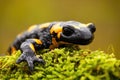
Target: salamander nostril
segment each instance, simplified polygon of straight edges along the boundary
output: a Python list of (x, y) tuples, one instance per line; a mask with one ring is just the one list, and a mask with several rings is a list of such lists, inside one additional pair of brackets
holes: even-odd
[(95, 25), (93, 23), (89, 23), (88, 26), (88, 27), (93, 34), (96, 30)]

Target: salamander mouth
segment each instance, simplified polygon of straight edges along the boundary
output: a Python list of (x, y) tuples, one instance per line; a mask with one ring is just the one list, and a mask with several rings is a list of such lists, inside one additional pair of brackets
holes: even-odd
[(82, 45), (86, 45), (90, 44), (93, 40), (95, 38), (92, 37), (91, 39), (87, 40), (81, 40), (78, 44)]
[(75, 37), (69, 37), (62, 34), (62, 38), (59, 40), (66, 42), (73, 43), (74, 44), (85, 45), (89, 44), (93, 41), (94, 37), (93, 34), (90, 38), (86, 39), (78, 37), (73, 36)]

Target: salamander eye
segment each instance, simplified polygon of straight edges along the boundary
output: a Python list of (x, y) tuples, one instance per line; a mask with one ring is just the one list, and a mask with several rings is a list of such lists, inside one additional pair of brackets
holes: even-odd
[(74, 32), (74, 28), (68, 25), (67, 25), (63, 27), (63, 34), (67, 36), (69, 36), (73, 34)]

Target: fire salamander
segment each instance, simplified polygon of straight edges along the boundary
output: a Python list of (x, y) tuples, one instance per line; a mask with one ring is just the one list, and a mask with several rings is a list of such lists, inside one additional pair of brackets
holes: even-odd
[(36, 51), (43, 49), (49, 49), (47, 48), (53, 49), (60, 46), (65, 45), (71, 44), (86, 45), (92, 42), (94, 36), (93, 32), (94, 33), (96, 29), (93, 23), (84, 24), (76, 21), (67, 21), (65, 22), (55, 22), (40, 24), (31, 26), (28, 30), (18, 35), (14, 41), (10, 46), (8, 49), (8, 53), (11, 54), (15, 51), (18, 50), (20, 50), (22, 53), (16, 62), (17, 64), (23, 62), (21, 61), (25, 61), (27, 62), (30, 69), (31, 70), (35, 69), (34, 68), (34, 64), (32, 63), (36, 62), (43, 63), (44, 65), (45, 61), (43, 59), (39, 58), (36, 57)]

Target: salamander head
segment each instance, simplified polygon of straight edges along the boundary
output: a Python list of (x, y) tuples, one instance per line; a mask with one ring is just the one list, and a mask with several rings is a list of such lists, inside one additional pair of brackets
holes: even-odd
[[(95, 25), (93, 23), (83, 24), (84, 23), (76, 22), (76, 21), (67, 21), (67, 22), (61, 22), (60, 24), (57, 24), (57, 25), (56, 24), (54, 29), (55, 29), (55, 33), (57, 33), (57, 37), (59, 39), (59, 41), (65, 42), (64, 43), (67, 42), (67, 43), (72, 43), (72, 44), (80, 44), (80, 45), (86, 45), (92, 42), (94, 38), (94, 32), (95, 32), (96, 28), (95, 28)], [(57, 28), (56, 30), (55, 28)], [(59, 26), (59, 27), (58, 26)]]

